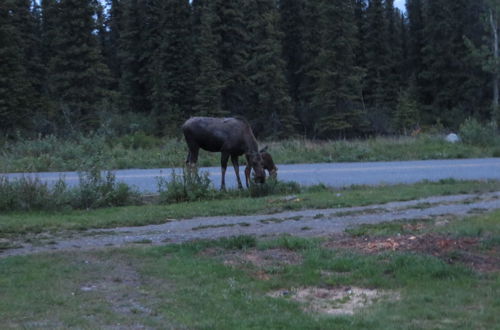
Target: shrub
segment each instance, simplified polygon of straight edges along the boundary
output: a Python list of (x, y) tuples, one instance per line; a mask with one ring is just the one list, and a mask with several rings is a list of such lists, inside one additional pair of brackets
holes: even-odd
[(51, 186), (37, 178), (23, 177), (11, 180), (5, 177), (0, 177), (0, 211), (32, 211), (36, 210), (53, 211), (59, 211), (67, 209), (86, 209), (102, 207), (130, 205), (138, 203), (139, 199), (139, 194), (123, 183), (116, 183), (115, 176), (109, 171), (103, 179), (100, 171), (95, 170), (88, 172), (80, 173), (80, 185), (73, 188), (69, 188), (61, 177), (55, 184)]
[(215, 198), (219, 193), (214, 189), (209, 177), (208, 171), (201, 174), (195, 173), (185, 170), (183, 170), (182, 175), (177, 174), (173, 169), (169, 180), (162, 177), (157, 178), (158, 189), (160, 196), (160, 202), (166, 203), (170, 203), (191, 201), (211, 199)]
[(49, 187), (46, 182), (42, 182), (39, 178), (23, 177), (18, 179), (10, 180), (5, 177), (0, 177), (0, 211), (20, 211), (43, 210), (53, 210), (60, 209), (68, 203), (66, 183), (60, 178), (53, 187)]
[(95, 168), (87, 172), (83, 172), (79, 174), (79, 186), (73, 190), (72, 207), (80, 209), (86, 209), (104, 207), (129, 205), (137, 203), (140, 195), (129, 186), (124, 183), (117, 183), (115, 175), (109, 171), (103, 176), (100, 170)]
[(495, 144), (495, 141), (497, 137), (497, 129), (496, 124), (492, 122), (484, 126), (480, 124), (477, 120), (473, 118), (469, 118), (461, 125), (459, 131), (463, 142), (468, 144), (480, 146), (486, 146)]

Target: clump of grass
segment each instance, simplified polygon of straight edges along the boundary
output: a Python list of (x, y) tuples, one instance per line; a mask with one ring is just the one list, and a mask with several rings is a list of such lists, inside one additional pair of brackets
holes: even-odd
[(299, 184), (295, 182), (289, 182), (279, 181), (273, 178), (271, 178), (262, 184), (251, 184), (249, 188), (249, 193), (251, 197), (261, 197), (270, 195), (281, 194), (295, 194), (301, 192), (301, 188)]

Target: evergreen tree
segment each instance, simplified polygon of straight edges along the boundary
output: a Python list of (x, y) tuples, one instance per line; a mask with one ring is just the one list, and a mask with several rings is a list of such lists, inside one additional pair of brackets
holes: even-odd
[(424, 36), (424, 29), (423, 6), (423, 0), (407, 0), (406, 4), (408, 20), (409, 54), (409, 62), (412, 69), (412, 75), (416, 78), (418, 78), (418, 74), (423, 71), (423, 58)]
[(202, 116), (207, 116), (222, 117), (229, 114), (222, 109), (221, 93), (223, 88), (222, 79), (222, 70), (220, 62), (218, 60), (218, 51), (219, 37), (215, 34), (214, 29), (219, 23), (219, 18), (216, 12), (215, 2), (198, 0), (193, 3), (194, 13), (194, 41), (196, 76), (194, 83), (194, 87), (195, 93), (193, 111), (195, 115)]
[(300, 104), (300, 87), (301, 83), (304, 78), (304, 72), (302, 69), (305, 65), (304, 29), (306, 29), (304, 18), (304, 12), (306, 4), (306, 0), (280, 0), (278, 6), (280, 14), (280, 27), (283, 34), (282, 40), (283, 58), (286, 64), (286, 76), (289, 88), (291, 98), (295, 108), (295, 112), (298, 113), (298, 104)]
[(22, 32), (23, 27), (20, 22), (27, 23), (24, 19), (29, 15), (30, 7), (29, 1), (9, 1), (3, 2), (0, 6), (0, 126), (2, 130), (9, 131), (23, 127), (26, 123), (27, 118), (30, 114), (30, 110), (29, 98), (33, 90), (31, 87), (25, 55), (25, 47), (24, 38), (30, 37)]
[(153, 110), (157, 126), (157, 132), (169, 135), (177, 133), (179, 127), (190, 111), (190, 96), (192, 92), (191, 82), (193, 78), (191, 51), (190, 7), (188, 0), (169, 0), (161, 2), (160, 21), (158, 31), (160, 38), (159, 44), (153, 56), (152, 65), (153, 70), (150, 74), (154, 77), (152, 99)]
[(217, 0), (215, 5), (218, 19), (218, 23), (214, 27), (214, 32), (217, 36), (218, 44), (218, 55), (217, 59), (222, 70), (221, 81), (222, 86), (221, 95), (222, 108), (225, 113), (244, 115), (246, 110), (246, 104), (248, 103), (249, 83), (245, 73), (245, 69), (249, 59), (249, 40), (248, 29), (245, 21), (244, 0), (235, 0), (229, 1), (221, 0)]
[(314, 138), (316, 133), (316, 124), (320, 115), (317, 108), (312, 106), (312, 102), (318, 82), (318, 73), (323, 69), (317, 66), (318, 62), (316, 60), (321, 51), (321, 15), (320, 8), (322, 0), (309, 0), (305, 3), (303, 16), (304, 24), (302, 33), (303, 37), (303, 60), (298, 70), (301, 79), (298, 83), (297, 100), (297, 117), (306, 136)]
[(364, 97), (368, 110), (368, 116), (371, 122), (372, 128), (378, 133), (386, 133), (390, 131), (389, 123), (390, 123), (391, 104), (390, 100), (394, 96), (392, 92), (392, 83), (389, 82), (391, 74), (391, 68), (393, 64), (391, 56), (387, 17), (382, 0), (370, 0), (366, 13), (366, 31), (365, 43), (366, 75), (364, 83)]
[(315, 60), (317, 68), (321, 68), (317, 72), (317, 83), (311, 105), (318, 110), (319, 116), (316, 127), (318, 136), (323, 138), (344, 137), (361, 127), (363, 114), (361, 100), (360, 70), (355, 66), (356, 34), (356, 28), (354, 16), (354, 1), (334, 2), (324, 0), (321, 4), (321, 15), (320, 19), (321, 33), (321, 48), (320, 52)]
[(121, 101), (120, 106), (123, 112), (134, 112), (146, 114), (151, 114), (151, 105), (150, 101), (151, 91), (148, 63), (153, 49), (145, 45), (148, 40), (145, 31), (149, 18), (146, 14), (146, 8), (150, 4), (150, 0), (122, 0), (122, 15), (118, 54), (121, 75), (119, 83), (120, 97)]
[(249, 27), (251, 34), (250, 44), (251, 48), (247, 74), (250, 81), (251, 94), (246, 115), (249, 119), (256, 135), (261, 136), (271, 136), (276, 137), (289, 136), (294, 133), (296, 121), (293, 112), (285, 78), (285, 64), (281, 57), (282, 53), (280, 42), (281, 37), (279, 33), (279, 16), (274, 0), (258, 0), (247, 3), (248, 8)]
[(422, 116), (424, 123), (432, 123), (439, 121), (448, 127), (456, 127), (468, 117), (480, 115), (479, 111), (485, 108), (481, 100), (483, 93), (484, 80), (481, 76), (480, 67), (469, 59), (470, 52), (464, 41), (464, 37), (468, 37), (475, 43), (478, 36), (475, 32), (479, 23), (479, 12), (477, 7), (478, 3), (465, 0), (441, 0), (426, 2), (425, 11), (426, 23), (424, 29), (423, 70), (420, 75), (422, 81), (420, 88), (422, 95), (422, 102), (425, 107)]
[(399, 90), (405, 85), (401, 75), (402, 67), (401, 67), (403, 60), (402, 47), (399, 30), (399, 19), (400, 15), (399, 10), (394, 8), (394, 0), (385, 0), (385, 13), (387, 25), (388, 57), (388, 75), (385, 80), (386, 87), (385, 104), (389, 109), (395, 109), (398, 102), (398, 98)]
[(108, 0), (107, 4), (110, 9), (109, 10), (108, 18), (106, 22), (106, 26), (108, 31), (106, 40), (105, 53), (106, 62), (112, 76), (113, 82), (112, 88), (116, 90), (118, 89), (118, 85), (121, 75), (120, 59), (118, 55), (118, 51), (120, 46), (120, 38), (123, 28), (123, 10), (124, 12), (123, 0)]
[(95, 33), (94, 8), (90, 0), (62, 0), (58, 2), (52, 2), (48, 5), (54, 7), (47, 13), (48, 22), (54, 25), (50, 26), (51, 37), (50, 44), (51, 50), (49, 54), (48, 63), (47, 79), (48, 95), (55, 104), (58, 118), (65, 129), (94, 128), (97, 124), (97, 111), (107, 93), (105, 88), (108, 72), (98, 47)]

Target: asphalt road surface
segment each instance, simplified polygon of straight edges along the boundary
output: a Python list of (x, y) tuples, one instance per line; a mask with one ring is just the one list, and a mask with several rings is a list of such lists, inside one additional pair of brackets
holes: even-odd
[[(278, 165), (278, 179), (284, 181), (295, 181), (302, 185), (312, 185), (322, 183), (329, 186), (340, 187), (355, 185), (367, 185), (413, 183), (424, 180), (437, 181), (441, 179), (452, 178), (460, 180), (476, 180), (495, 179), (500, 180), (500, 158), (440, 160), (412, 161), (341, 163), (302, 164), (286, 165)], [(147, 193), (154, 193), (158, 191), (157, 178), (162, 177), (169, 178), (173, 170), (181, 173), (180, 169), (134, 169), (114, 171), (117, 180), (136, 187), (139, 191)], [(56, 182), (60, 177), (64, 178), (69, 186), (77, 185), (80, 179), (77, 172), (55, 172), (27, 173), (5, 174), (11, 178), (24, 176), (37, 177), (50, 184)], [(208, 171), (210, 178), (216, 187), (220, 187), (221, 172), (219, 167), (200, 168), (200, 171)], [(232, 166), (228, 166), (226, 174), (226, 187), (231, 188), (236, 188), (236, 180)], [(244, 167), (240, 167), (240, 175), (244, 185)]]

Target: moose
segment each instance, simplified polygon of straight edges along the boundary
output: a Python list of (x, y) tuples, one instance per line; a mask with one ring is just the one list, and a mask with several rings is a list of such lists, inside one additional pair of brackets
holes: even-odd
[[(263, 169), (268, 171), (270, 177), (275, 179), (277, 176), (277, 171), (278, 169), (275, 164), (273, 160), (271, 155), (267, 152), (268, 147), (266, 145), (266, 147), (260, 150), (260, 152), (263, 162)], [(247, 188), (249, 188), (249, 184), (250, 178), (251, 168), (250, 164), (247, 163), (247, 165), (245, 169), (245, 174), (246, 184)]]
[(256, 139), (248, 122), (241, 118), (192, 117), (185, 122), (182, 126), (182, 130), (189, 150), (186, 162), (186, 164), (193, 169), (196, 165), (200, 148), (212, 152), (221, 152), (221, 170), (222, 174), (221, 183), (221, 190), (225, 190), (225, 174), (229, 157), (230, 157), (236, 174), (239, 189), (243, 188), (239, 174), (239, 170), (238, 157), (244, 154), (247, 160), (247, 167), (254, 170), (256, 183), (265, 183), (265, 171), (263, 165), (263, 161)]

